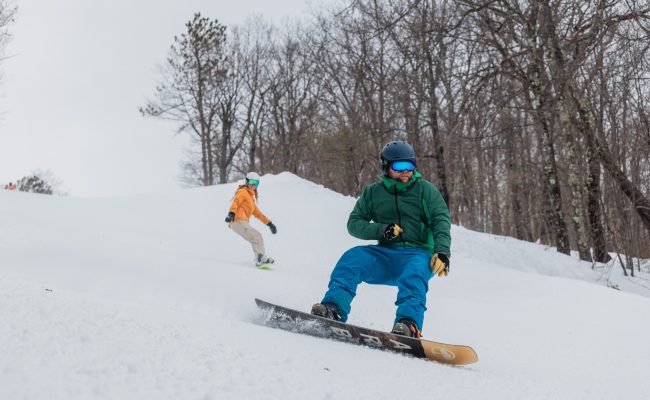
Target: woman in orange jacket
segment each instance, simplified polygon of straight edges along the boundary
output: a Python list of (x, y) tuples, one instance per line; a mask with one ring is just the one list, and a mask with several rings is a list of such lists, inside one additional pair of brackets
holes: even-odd
[(230, 207), (229, 212), (225, 220), (233, 231), (241, 236), (250, 243), (255, 254), (255, 262), (256, 266), (275, 263), (273, 259), (266, 255), (262, 235), (248, 223), (252, 214), (269, 227), (273, 235), (277, 233), (277, 227), (261, 212), (257, 206), (258, 195), (257, 190), (260, 180), (260, 176), (254, 172), (249, 172), (246, 176), (245, 184), (239, 186), (236, 192)]

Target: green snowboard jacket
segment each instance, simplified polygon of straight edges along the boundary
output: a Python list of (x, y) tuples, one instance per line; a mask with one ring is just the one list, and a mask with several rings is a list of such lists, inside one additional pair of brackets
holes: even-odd
[[(444, 253), (450, 256), (451, 238), (450, 234), (451, 220), (447, 205), (440, 193), (432, 183), (421, 178), (420, 174), (416, 171), (411, 181), (404, 183), (382, 175), (381, 181), (367, 185), (349, 217), (347, 225), (348, 231), (352, 236), (365, 240), (378, 240), (379, 244), (385, 245), (409, 247), (420, 247), (428, 250), (433, 253)], [(395, 239), (389, 241), (383, 235), (385, 228), (392, 223), (398, 224), (404, 231)]]

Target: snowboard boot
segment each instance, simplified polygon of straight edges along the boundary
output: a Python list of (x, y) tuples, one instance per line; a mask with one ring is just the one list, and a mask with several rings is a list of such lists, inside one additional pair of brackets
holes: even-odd
[(412, 337), (416, 338), (420, 338), (421, 334), (416, 324), (412, 320), (404, 318), (395, 323), (391, 333), (399, 335)]
[(336, 305), (332, 303), (318, 303), (313, 305), (311, 310), (311, 314), (314, 315), (337, 321), (341, 318)]
[(264, 264), (272, 264), (274, 263), (274, 259), (271, 258), (262, 254), (258, 254), (255, 261), (255, 265), (259, 267), (260, 266)]

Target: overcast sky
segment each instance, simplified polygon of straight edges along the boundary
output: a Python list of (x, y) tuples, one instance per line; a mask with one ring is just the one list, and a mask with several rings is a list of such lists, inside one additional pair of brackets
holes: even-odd
[(63, 182), (62, 188), (74, 196), (116, 196), (164, 191), (179, 187), (180, 166), (188, 140), (174, 134), (175, 124), (141, 116), (137, 108), (152, 98), (157, 78), (157, 66), (164, 62), (175, 35), (180, 35), (195, 12), (217, 20), (228, 26), (244, 23), (247, 17), (258, 14), (279, 23), (286, 18), (307, 18), (311, 3), (306, 0), (17, 0), (18, 10), (16, 22), (10, 29), (14, 37), (4, 53), (9, 57), (0, 67), (3, 73), (0, 92), (0, 184), (14, 181), (36, 169), (49, 170)]

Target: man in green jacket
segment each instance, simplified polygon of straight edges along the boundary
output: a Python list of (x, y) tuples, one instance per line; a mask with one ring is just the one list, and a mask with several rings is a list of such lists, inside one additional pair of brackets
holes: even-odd
[(355, 237), (366, 240), (377, 240), (379, 244), (354, 247), (343, 254), (331, 274), (328, 290), (321, 302), (312, 307), (312, 314), (345, 322), (350, 312), (352, 301), (356, 294), (356, 288), (361, 282), (397, 286), (396, 315), (392, 332), (398, 334), (420, 338), (426, 304), (427, 283), (434, 275), (445, 276), (449, 273), (450, 242), (450, 216), (446, 203), (434, 185), (423, 179), (416, 169), (416, 158), (412, 145), (402, 141), (392, 141), (385, 145), (381, 154), (383, 171), (380, 181), (367, 185), (350, 215), (347, 224), (349, 233)]

